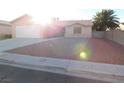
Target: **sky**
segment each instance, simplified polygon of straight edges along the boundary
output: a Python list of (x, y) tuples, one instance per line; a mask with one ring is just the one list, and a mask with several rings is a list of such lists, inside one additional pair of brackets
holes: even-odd
[(102, 10), (100, 9), (112, 9), (116, 11), (116, 15), (120, 18), (120, 21), (124, 21), (124, 4), (123, 6), (124, 1), (122, 0), (0, 0), (0, 20), (5, 20), (10, 21), (24, 14), (28, 14), (32, 16), (38, 20), (49, 19), (56, 17), (60, 18), (60, 20), (83, 19), (92, 19), (92, 18), (96, 13), (97, 12)]

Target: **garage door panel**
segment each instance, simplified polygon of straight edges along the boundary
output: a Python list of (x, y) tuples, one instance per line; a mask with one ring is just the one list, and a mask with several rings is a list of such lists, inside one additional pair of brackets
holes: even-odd
[(41, 32), (41, 27), (39, 26), (17, 26), (16, 29), (16, 37), (25, 37), (36, 38), (40, 38), (41, 37), (40, 30)]

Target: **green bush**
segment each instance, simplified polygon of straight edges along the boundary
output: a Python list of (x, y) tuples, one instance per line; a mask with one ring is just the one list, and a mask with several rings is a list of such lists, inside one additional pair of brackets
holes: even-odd
[(0, 36), (0, 40), (12, 38), (12, 35), (8, 34), (9, 35), (2, 35)]

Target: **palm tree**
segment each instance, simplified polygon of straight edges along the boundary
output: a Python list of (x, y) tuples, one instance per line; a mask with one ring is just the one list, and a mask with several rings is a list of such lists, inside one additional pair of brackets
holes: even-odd
[(117, 16), (113, 14), (116, 12), (112, 10), (104, 10), (104, 8), (101, 12), (97, 12), (93, 19), (93, 30), (100, 31), (106, 31), (108, 29), (117, 29), (115, 28), (119, 27), (119, 20), (118, 22), (119, 18), (115, 17)]

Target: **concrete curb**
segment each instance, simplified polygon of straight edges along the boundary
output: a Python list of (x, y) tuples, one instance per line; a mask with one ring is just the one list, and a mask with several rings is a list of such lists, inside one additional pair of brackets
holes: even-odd
[(97, 63), (82, 61), (69, 60), (61, 59), (50, 58), (44, 57), (40, 57), (25, 55), (16, 54), (8, 53), (4, 53), (6, 52), (0, 54), (0, 59), (7, 60), (9, 60), (7, 61), (11, 63), (9, 64), (15, 64), (26, 65), (30, 65), (40, 67), (49, 67), (58, 68), (62, 68), (68, 71), (69, 72), (73, 72), (78, 73), (84, 71), (96, 73), (105, 74), (115, 75), (120, 76), (124, 76), (124, 66), (122, 65), (105, 64), (103, 63)]

